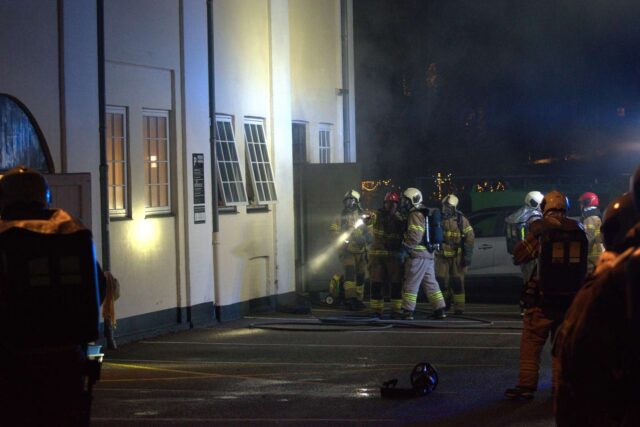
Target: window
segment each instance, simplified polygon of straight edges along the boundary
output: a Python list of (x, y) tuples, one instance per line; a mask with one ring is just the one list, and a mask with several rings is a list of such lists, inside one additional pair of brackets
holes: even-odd
[(119, 107), (107, 107), (105, 124), (106, 128), (106, 153), (108, 169), (108, 188), (109, 212), (111, 216), (126, 216), (128, 201), (127, 182), (127, 113), (125, 108)]
[(5, 171), (17, 166), (22, 165), (47, 173), (53, 173), (53, 167), (46, 143), (39, 128), (33, 117), (26, 107), (15, 98), (5, 94), (0, 94), (0, 171)]
[(294, 122), (292, 125), (292, 137), (293, 159), (293, 163), (306, 163), (306, 124), (301, 122)]
[(161, 111), (145, 110), (143, 113), (143, 133), (144, 155), (145, 187), (145, 198), (146, 202), (145, 207), (147, 213), (165, 213), (170, 212), (169, 165), (169, 128), (168, 111)]
[(267, 204), (277, 201), (274, 180), (266, 142), (264, 128), (263, 120), (247, 120), (244, 125), (245, 131), (246, 150), (247, 148), (250, 175), (252, 182), (253, 196), (253, 202), (257, 204)]
[(247, 203), (247, 197), (244, 186), (237, 153), (236, 146), (231, 117), (227, 116), (216, 116), (216, 135), (215, 139), (217, 162), (217, 170), (222, 199), (225, 206), (233, 206)]
[(330, 163), (331, 161), (330, 131), (330, 125), (320, 125), (319, 138), (319, 163)]

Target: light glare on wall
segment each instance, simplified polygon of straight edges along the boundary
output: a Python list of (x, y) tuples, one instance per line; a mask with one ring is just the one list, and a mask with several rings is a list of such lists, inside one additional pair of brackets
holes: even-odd
[(148, 219), (144, 219), (137, 222), (136, 227), (135, 233), (137, 246), (141, 249), (146, 249), (151, 247), (157, 242), (158, 236), (158, 232), (157, 228), (152, 221), (146, 220)]

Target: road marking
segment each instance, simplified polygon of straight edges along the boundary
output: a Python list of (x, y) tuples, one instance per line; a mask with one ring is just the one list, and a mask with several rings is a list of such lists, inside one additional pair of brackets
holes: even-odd
[[(156, 425), (158, 422), (179, 423), (192, 423), (196, 422), (200, 423), (220, 423), (225, 424), (243, 422), (247, 423), (254, 422), (258, 422), (262, 423), (267, 422), (279, 425), (287, 424), (300, 425), (317, 422), (322, 422), (330, 424), (339, 423), (346, 423), (350, 425), (357, 425), (361, 423), (373, 423), (373, 425), (381, 423), (397, 424), (397, 420), (393, 419), (377, 418), (291, 418), (287, 419), (281, 418), (188, 418), (184, 417), (168, 418), (152, 417), (154, 418), (136, 418), (135, 422), (149, 421)], [(91, 421), (110, 422), (119, 422), (130, 423), (133, 419), (126, 417), (96, 417), (92, 416)]]
[[(231, 364), (229, 365), (255, 366), (257, 365), (268, 366), (272, 365), (277, 366), (334, 366), (363, 368), (376, 367), (394, 367), (415, 366), (415, 363), (374, 363), (346, 364), (343, 362), (249, 362), (227, 361), (211, 361), (207, 360), (197, 361), (191, 360), (187, 361), (181, 360), (164, 360), (142, 359), (117, 359), (112, 362), (108, 361), (103, 362), (105, 366), (121, 364), (142, 363), (173, 364), (202, 365)], [(432, 363), (438, 367), (455, 368), (480, 367), (501, 367), (506, 365), (500, 364), (448, 364)]]
[(305, 344), (283, 343), (230, 343), (186, 341), (140, 341), (141, 344), (156, 345), (191, 345), (214, 346), (245, 347), (293, 347), (316, 348), (372, 348), (395, 349), (435, 349), (458, 350), (519, 350), (520, 346), (437, 346), (393, 345), (345, 344)]

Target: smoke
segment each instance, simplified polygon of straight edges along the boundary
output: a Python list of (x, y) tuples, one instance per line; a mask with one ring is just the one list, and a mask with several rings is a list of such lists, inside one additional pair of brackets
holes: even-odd
[[(365, 174), (372, 178), (390, 177), (393, 173), (405, 175), (397, 181), (410, 181), (417, 176), (431, 175), (435, 170), (451, 170), (455, 173), (520, 173), (532, 156), (547, 156), (583, 158), (624, 132), (640, 133), (640, 79), (640, 25), (640, 2), (628, 0), (601, 1), (597, 0), (486, 0), (408, 0), (402, 1), (354, 0), (358, 155), (364, 164)], [(437, 70), (435, 81), (428, 78), (429, 64), (434, 64)]]

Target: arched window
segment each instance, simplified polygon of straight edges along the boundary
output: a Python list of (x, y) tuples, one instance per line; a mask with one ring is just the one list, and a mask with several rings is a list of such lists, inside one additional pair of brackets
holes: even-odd
[(49, 151), (41, 131), (32, 115), (22, 103), (12, 96), (0, 93), (0, 173), (19, 165), (23, 165), (45, 173), (53, 173), (53, 165)]

